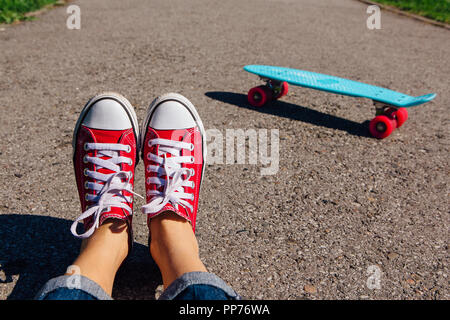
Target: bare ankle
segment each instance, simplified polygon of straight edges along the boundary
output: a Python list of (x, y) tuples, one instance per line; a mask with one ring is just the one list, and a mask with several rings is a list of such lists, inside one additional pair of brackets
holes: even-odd
[(199, 252), (198, 243), (191, 226), (189, 222), (172, 212), (167, 212), (154, 218), (150, 222), (151, 238), (150, 249), (150, 253), (159, 267), (163, 278), (165, 288), (173, 281), (184, 273), (196, 271), (207, 271), (199, 257)]
[(150, 224), (151, 240), (150, 247), (152, 255), (161, 252), (174, 251), (178, 251), (178, 248), (189, 248), (189, 251), (198, 256), (198, 243), (191, 226), (189, 222), (171, 211), (167, 211), (150, 220)]

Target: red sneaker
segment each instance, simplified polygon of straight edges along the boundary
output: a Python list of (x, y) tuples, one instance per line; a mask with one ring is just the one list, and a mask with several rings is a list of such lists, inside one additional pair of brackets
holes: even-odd
[[(71, 231), (74, 236), (81, 238), (88, 238), (106, 219), (111, 218), (126, 220), (131, 234), (131, 226), (133, 203), (134, 170), (138, 160), (138, 136), (139, 130), (136, 116), (133, 108), (127, 99), (115, 93), (104, 93), (91, 98), (82, 111), (75, 127), (73, 139), (73, 161), (80, 200), (83, 213), (75, 221), (71, 227)], [(84, 234), (78, 234), (76, 229), (81, 220), (84, 224)]]
[(206, 158), (206, 137), (202, 122), (195, 108), (190, 101), (180, 94), (169, 93), (155, 99), (148, 108), (146, 117), (142, 127), (141, 140), (142, 152), (145, 168), (147, 204), (142, 207), (142, 212), (148, 215), (148, 227), (150, 219), (165, 211), (172, 211), (190, 222), (195, 233), (196, 219), (199, 193), (205, 167), (204, 162)]

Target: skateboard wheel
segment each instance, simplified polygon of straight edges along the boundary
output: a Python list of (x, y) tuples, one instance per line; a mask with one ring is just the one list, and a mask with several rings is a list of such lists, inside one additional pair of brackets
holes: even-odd
[(264, 85), (260, 85), (262, 86), (255, 87), (249, 90), (247, 98), (248, 98), (248, 102), (254, 107), (261, 107), (265, 105), (272, 98), (272, 94), (271, 89)]
[(373, 137), (380, 139), (382, 139), (388, 137), (393, 131), (396, 127), (397, 126), (396, 121), (395, 119), (390, 119), (388, 116), (384, 115), (379, 115), (370, 121), (369, 128), (369, 130)]
[(288, 83), (285, 81), (283, 81), (280, 86), (280, 91), (278, 95), (274, 97), (274, 99), (278, 99), (286, 95), (287, 95), (289, 88)]
[(397, 128), (401, 127), (405, 122), (408, 118), (408, 112), (406, 108), (400, 108), (395, 112), (395, 116), (397, 120)]
[(287, 82), (285, 80), (282, 84), (282, 87), (281, 96), (283, 96), (287, 95), (289, 90), (289, 86)]

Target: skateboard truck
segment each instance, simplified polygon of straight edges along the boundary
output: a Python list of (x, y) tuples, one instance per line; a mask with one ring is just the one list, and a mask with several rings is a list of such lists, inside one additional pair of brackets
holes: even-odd
[(280, 94), (283, 88), (283, 81), (280, 81), (272, 79), (261, 77), (260, 77), (262, 81), (264, 81), (265, 82), (267, 87), (269, 87), (272, 91), (272, 93), (273, 97), (277, 97), (281, 95)]
[(384, 103), (376, 101), (373, 101), (373, 103), (375, 107), (375, 114), (376, 116), (386, 114), (390, 112), (389, 110), (394, 111), (391, 109), (397, 110), (400, 108)]

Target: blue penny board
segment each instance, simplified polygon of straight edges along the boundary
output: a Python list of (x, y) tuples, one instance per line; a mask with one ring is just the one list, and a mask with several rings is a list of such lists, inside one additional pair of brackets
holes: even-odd
[(423, 104), (432, 100), (437, 96), (433, 93), (416, 97), (411, 96), (398, 92), (384, 88), (371, 85), (355, 81), (318, 73), (282, 67), (261, 65), (248, 65), (244, 67), (245, 71), (258, 75), (264, 78), (287, 82), (294, 85), (325, 91), (343, 95), (367, 98), (390, 105), (400, 107), (411, 107)]

